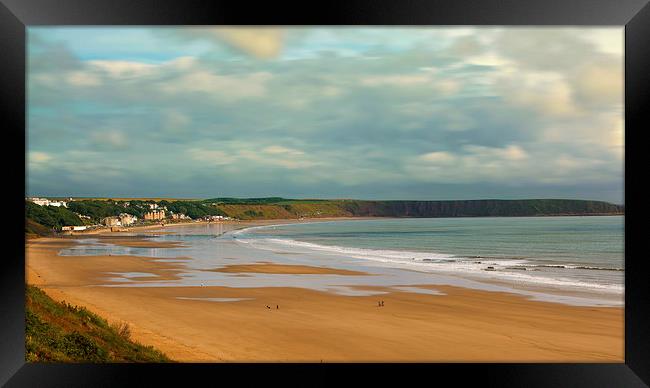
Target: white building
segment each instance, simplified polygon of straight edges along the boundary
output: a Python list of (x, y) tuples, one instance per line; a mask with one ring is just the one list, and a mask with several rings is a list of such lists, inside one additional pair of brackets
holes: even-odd
[(28, 198), (28, 200), (40, 206), (51, 206), (60, 207), (62, 206), (67, 208), (67, 202), (63, 201), (51, 201), (45, 198), (42, 198), (34, 197), (32, 198)]
[(82, 231), (87, 229), (87, 226), (64, 226), (60, 229), (62, 229), (62, 231)]
[(218, 221), (229, 220), (232, 218), (225, 216), (218, 215), (214, 215), (212, 216), (205, 216), (204, 219), (208, 221)]
[(40, 206), (45, 206), (49, 205), (50, 201), (48, 199), (42, 198), (34, 197), (32, 198), (28, 198), (28, 200)]
[(101, 220), (101, 222), (105, 225), (109, 227), (118, 226), (122, 226), (122, 224), (119, 217), (107, 217)]
[(136, 222), (137, 221), (137, 217), (130, 214), (125, 213), (121, 213), (119, 216), (119, 221), (120, 219), (121, 225), (125, 226), (130, 225)]

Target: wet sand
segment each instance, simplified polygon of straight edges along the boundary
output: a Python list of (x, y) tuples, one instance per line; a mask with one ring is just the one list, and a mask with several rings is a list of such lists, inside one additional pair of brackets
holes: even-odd
[[(121, 282), (107, 281), (107, 272), (131, 272), (158, 275), (154, 277), (131, 278), (139, 281), (175, 279), (182, 270), (182, 263), (157, 262), (150, 258), (127, 256), (57, 256), (58, 251), (75, 243), (65, 238), (29, 240), (26, 247), (27, 282), (38, 286), (56, 299), (86, 307), (111, 321), (130, 322), (134, 339), (158, 348), (178, 361), (291, 362), (464, 362), (624, 362), (624, 317), (622, 307), (581, 307), (533, 301), (514, 294), (480, 291), (448, 286), (421, 286), (444, 294), (434, 295), (374, 287), (363, 287), (388, 293), (374, 296), (349, 296), (293, 287), (240, 288), (220, 287), (104, 287), (97, 284), (117, 285)], [(226, 266), (227, 272), (298, 273), (289, 271), (341, 271), (319, 267), (263, 264)], [(384, 301), (384, 307), (377, 306), (380, 300)]]
[(114, 237), (104, 236), (98, 236), (101, 242), (108, 242), (108, 243), (125, 247), (144, 248), (174, 248), (181, 247), (184, 245), (180, 242), (166, 241), (153, 241), (139, 237), (126, 237), (118, 236)]
[(170, 233), (164, 229), (190, 225), (193, 226), (201, 225), (218, 224), (226, 226), (229, 230), (253, 226), (258, 226), (276, 224), (318, 222), (349, 220), (364, 220), (380, 218), (385, 219), (389, 217), (319, 217), (317, 218), (279, 219), (251, 220), (238, 221), (234, 220), (212, 221), (175, 222), (162, 225), (157, 224), (130, 226), (119, 227), (119, 231), (112, 232), (110, 227), (102, 227), (90, 230), (66, 232), (64, 236), (85, 237), (95, 237), (98, 235), (109, 237), (124, 236), (130, 236), (134, 233), (143, 234), (149, 233), (158, 234)]
[(357, 271), (302, 265), (291, 265), (267, 263), (260, 263), (257, 264), (229, 265), (222, 268), (218, 268), (210, 270), (215, 272), (234, 273), (254, 273), (277, 274), (296, 274), (347, 275), (351, 276), (366, 275), (370, 274), (358, 271)]

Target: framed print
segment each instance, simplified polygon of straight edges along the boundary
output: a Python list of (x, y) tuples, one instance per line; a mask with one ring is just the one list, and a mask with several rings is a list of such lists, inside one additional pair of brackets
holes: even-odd
[(574, 1), (557, 6), (539, 2), (352, 2), (336, 5), (246, 5), (227, 2), (2, 1), (2, 110), (6, 128), (7, 209), (25, 228), (9, 223), (3, 281), (2, 383), (8, 386), (134, 385), (141, 381), (183, 384), (188, 376), (220, 380), (337, 383), (339, 372), (363, 383), (446, 376), (460, 382), (504, 386), (646, 386), (649, 380), (646, 261), (630, 247), (641, 235), (641, 202), (631, 174), (640, 165), (639, 136), (647, 112), (650, 8), (645, 1)]

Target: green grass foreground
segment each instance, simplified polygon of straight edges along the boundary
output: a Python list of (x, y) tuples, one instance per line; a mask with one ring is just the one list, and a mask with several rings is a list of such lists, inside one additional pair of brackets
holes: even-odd
[(68, 362), (73, 363), (148, 362), (152, 363), (171, 362), (163, 353), (150, 346), (145, 346), (131, 340), (129, 327), (127, 323), (109, 325), (107, 321), (84, 308), (53, 300), (40, 289), (34, 286), (26, 285), (26, 362)]

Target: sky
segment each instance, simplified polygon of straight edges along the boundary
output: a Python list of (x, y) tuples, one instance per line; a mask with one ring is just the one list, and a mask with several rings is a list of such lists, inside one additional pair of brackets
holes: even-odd
[(194, 198), (279, 196), (293, 198), (417, 199), (422, 200), (469, 199), (571, 198), (623, 203), (624, 124), (623, 119), (623, 28), (493, 27), (354, 28), (128, 27), (28, 27), (26, 194), (32, 196), (164, 197)]

